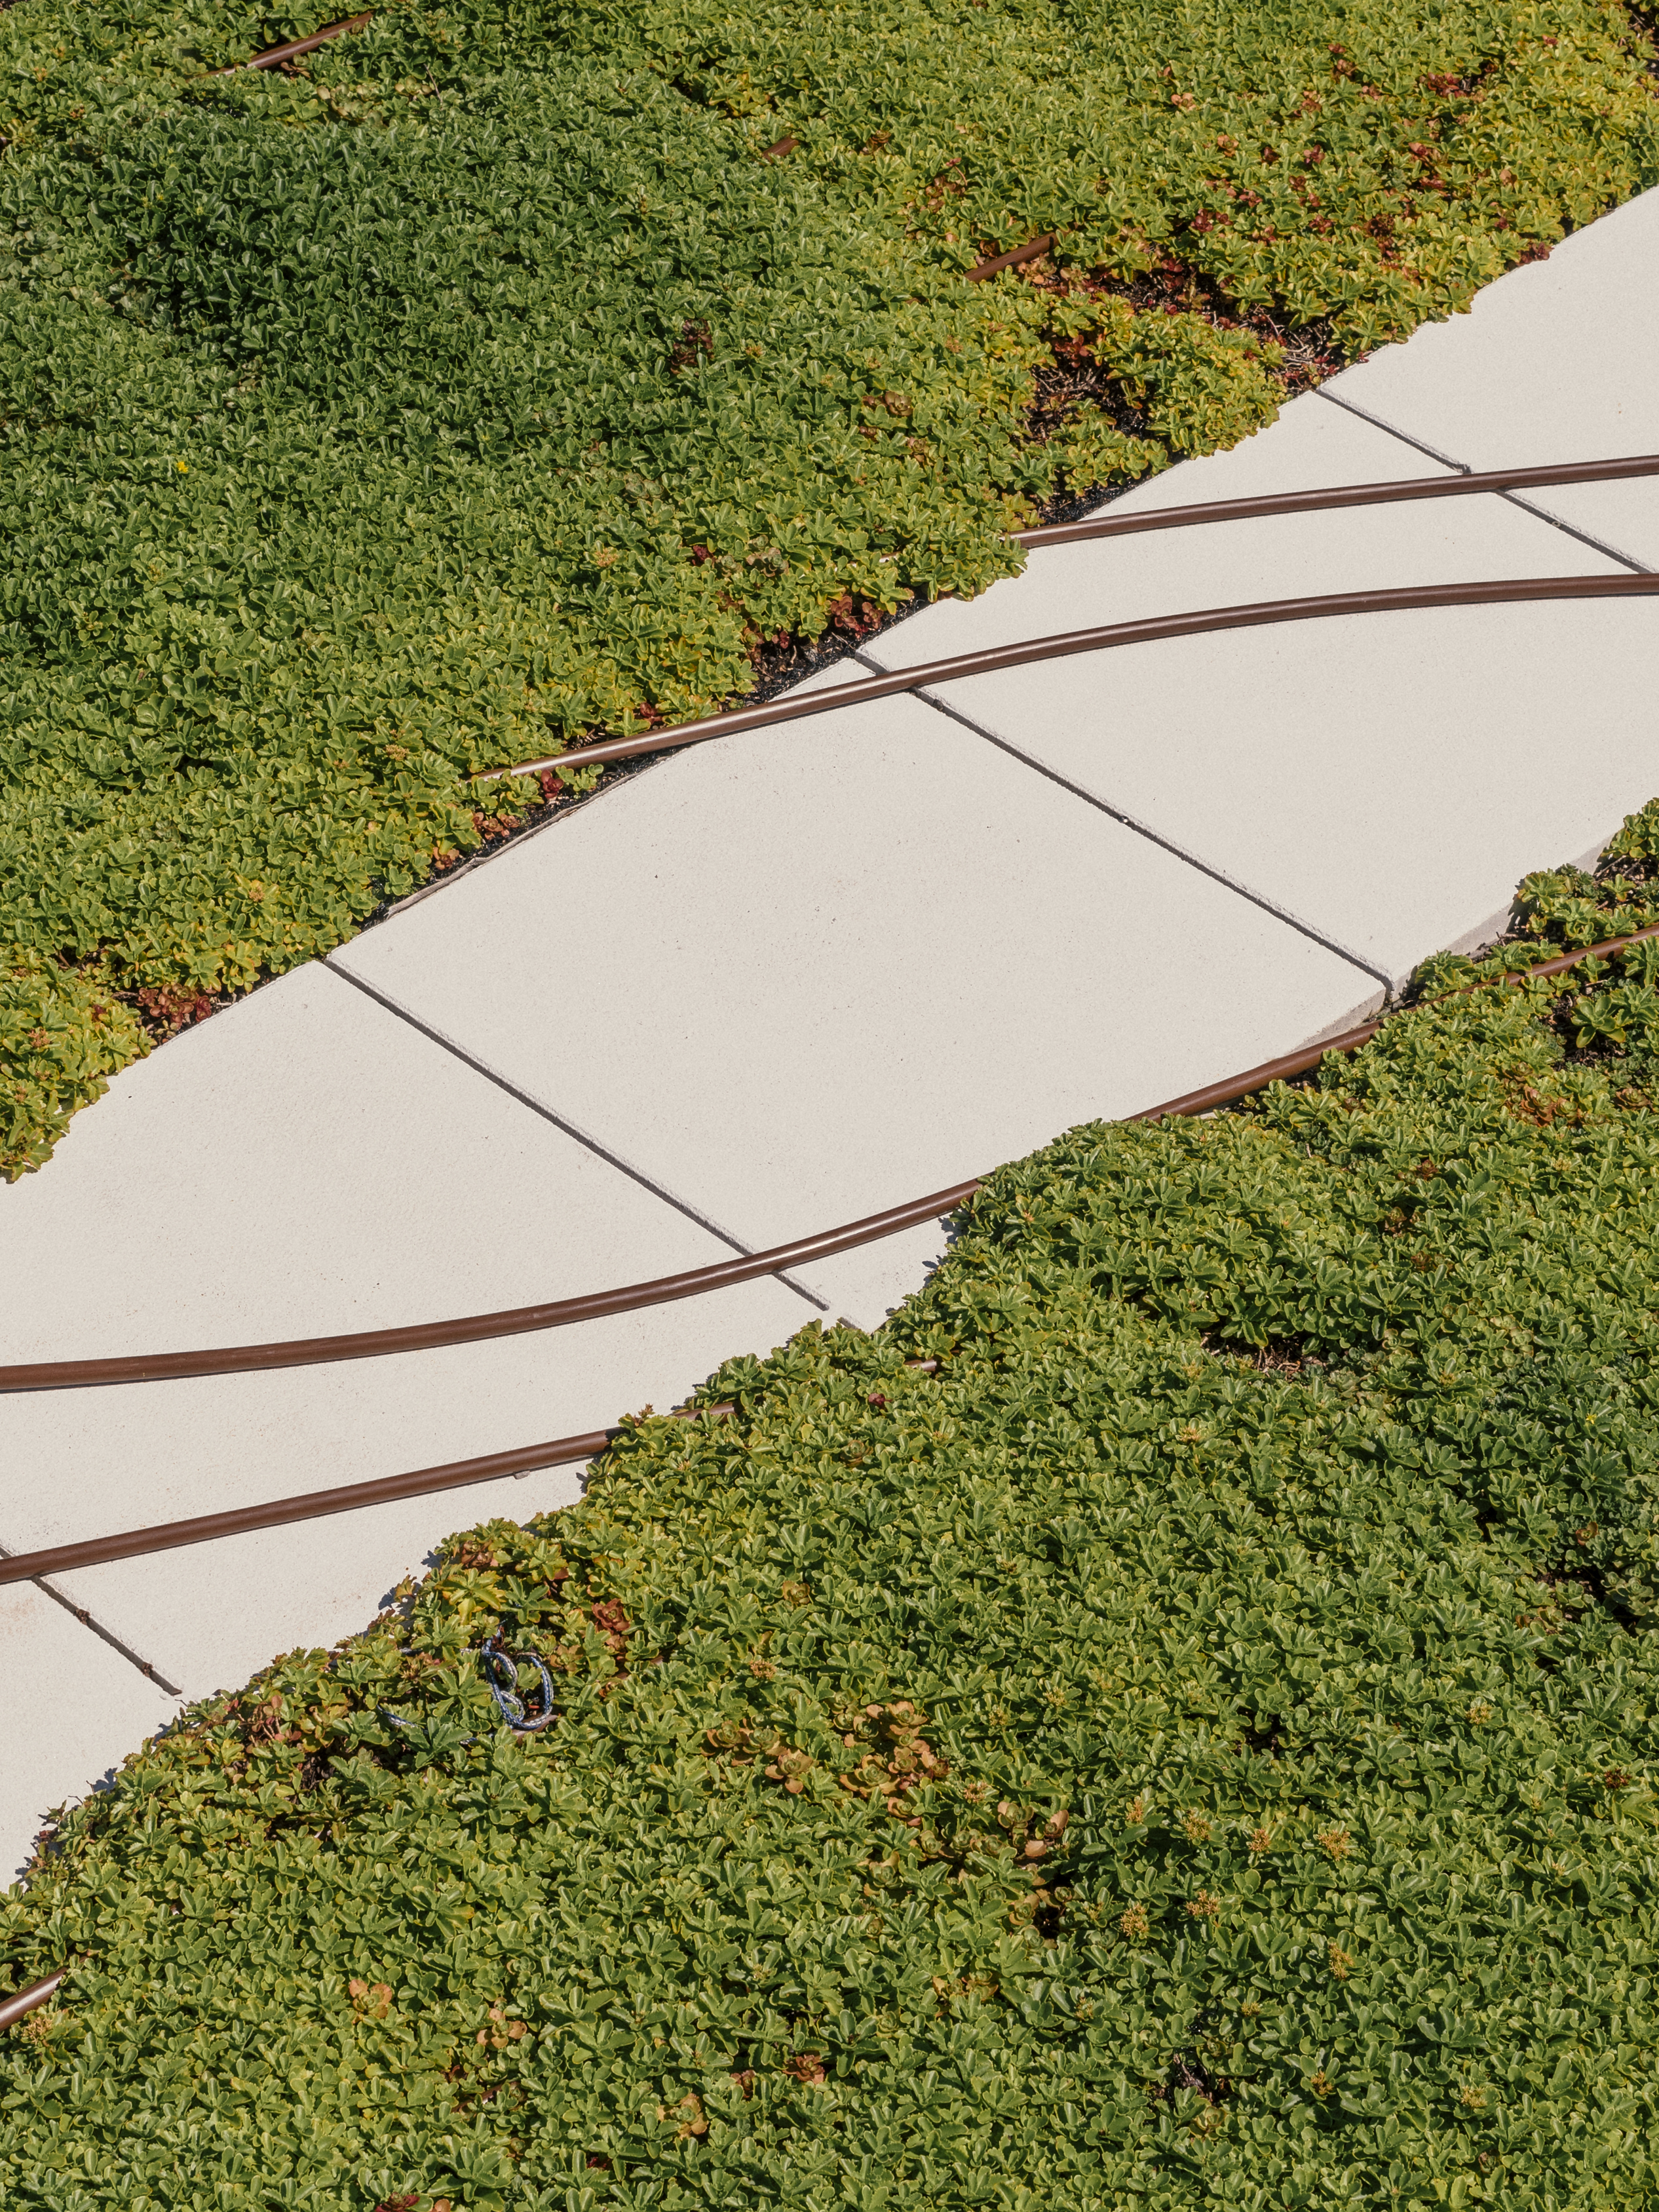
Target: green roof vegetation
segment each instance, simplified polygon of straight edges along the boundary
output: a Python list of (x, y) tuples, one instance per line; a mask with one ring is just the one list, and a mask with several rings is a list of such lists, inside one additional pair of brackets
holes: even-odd
[[(1324, 367), (1468, 304), (1475, 288), (1659, 177), (1651, 40), (1614, 0), (1293, 0), (1255, 7), (1139, 0), (1108, 10), (1047, 0), (883, 0), (857, 10), (792, 1), (739, 13), (705, 0), (397, 5), (283, 72), (211, 75), (315, 21), (201, 0), (16, 0), (0, 24), (0, 1173), (34, 1167), (109, 1072), (222, 999), (341, 942), (372, 912), (556, 793), (558, 779), (475, 786), (471, 772), (710, 707), (747, 689), (778, 641), (848, 632), (921, 593), (974, 591), (1020, 563), (1004, 534), (1054, 495), (1118, 483), (1244, 436)], [(986, 283), (966, 280), (975, 259), (1052, 232), (1053, 256)]]
[[(1659, 805), (1630, 823), (1595, 880), (1567, 870), (1523, 885), (1521, 937), (1486, 963), (1438, 963), (1428, 987), (1486, 981), (1393, 1022), (1362, 1052), (1237, 1111), (1179, 1124), (1085, 1127), (992, 1179), (928, 1288), (875, 1335), (810, 1328), (770, 1359), (733, 1362), (699, 1397), (730, 1418), (638, 1417), (572, 1510), (525, 1528), (495, 1522), (449, 1544), (439, 1570), (337, 1652), (290, 1654), (239, 1694), (201, 1705), (76, 1814), (0, 1911), (0, 1972), (13, 1988), (74, 1960), (64, 1990), (0, 2041), (0, 2196), (19, 2208), (503, 2208), (1038, 2212), (1037, 2208), (1628, 2207), (1653, 2198), (1659, 1462), (1653, 1238), (1659, 1218), (1659, 948), (1650, 943), (1565, 981), (1525, 981), (1529, 961), (1656, 918)], [(499, 1725), (476, 1650), (494, 1632), (552, 1667), (559, 1720), (522, 1739)]]

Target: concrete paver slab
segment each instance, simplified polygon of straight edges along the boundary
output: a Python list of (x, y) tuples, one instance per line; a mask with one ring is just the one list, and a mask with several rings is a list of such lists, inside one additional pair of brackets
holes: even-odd
[[(1344, 948), (1396, 984), (1432, 949), (1478, 943), (1503, 922), (1516, 881), (1530, 867), (1589, 854), (1656, 786), (1649, 669), (1659, 606), (1589, 602), (1343, 618), (1190, 639), (1051, 662), (944, 687), (937, 696), (951, 709)], [(1025, 574), (972, 603), (932, 607), (866, 647), (871, 664), (901, 667), (960, 650), (1159, 611), (1417, 581), (1619, 571), (1616, 564), (1496, 496), (1469, 497), (1202, 527), (1038, 551)], [(1180, 468), (1129, 497), (1159, 504), (1432, 472), (1432, 466), (1396, 440), (1309, 396), (1232, 453)]]
[(65, 1802), (78, 1800), (178, 1712), (180, 1705), (33, 1584), (0, 1587), (0, 1681), (3, 1681), (4, 1727), (0, 1729), (0, 1892), (20, 1875), (49, 1813)]
[(1519, 878), (1536, 865), (1589, 864), (1624, 817), (1659, 791), (1646, 664), (1659, 607), (1591, 605), (1376, 617), (1334, 639), (1290, 629), (1161, 646), (1124, 655), (1096, 683), (1079, 663), (1057, 670), (1035, 701), (1003, 677), (949, 688), (948, 703), (1354, 951), (1398, 987), (1430, 951), (1470, 949), (1502, 931)]
[[(536, 1097), (592, 1127), (757, 1246), (863, 1215), (1018, 1156), (1081, 1120), (1125, 1113), (1262, 1059), (1332, 1026), (1377, 996), (1365, 974), (926, 708), (903, 698), (698, 747), (332, 956)], [(863, 1323), (886, 1312), (895, 1261), (879, 1247), (836, 1269), (834, 1309)], [(580, 965), (551, 968), (543, 949), (576, 933), (584, 943)]]
[[(47, 1171), (0, 1190), (0, 1343), (8, 1359), (63, 1358), (319, 1334), (484, 1310), (637, 1280), (730, 1257), (730, 1248), (336, 976), (312, 965), (258, 993), (118, 1078), (106, 1098), (82, 1116)], [(492, 1451), (604, 1425), (649, 1400), (666, 1409), (733, 1352), (770, 1350), (815, 1316), (807, 1299), (770, 1279), (705, 1298), (530, 1337), (327, 1367), (0, 1398), (0, 1542), (15, 1552)], [(495, 1510), (524, 1515), (575, 1495), (573, 1469), (77, 1573), (61, 1586), (171, 1683), (195, 1696), (236, 1682), (281, 1648), (326, 1643), (360, 1626), (439, 1536)]]
[[(1650, 190), (1569, 238), (1544, 261), (1515, 270), (1477, 294), (1470, 313), (1425, 326), (1333, 380), (1329, 390), (1474, 470), (1659, 452), (1659, 190)], [(1659, 568), (1659, 479), (1645, 478), (1597, 486), (1559, 487), (1525, 493), (1525, 498), (1652, 568)]]

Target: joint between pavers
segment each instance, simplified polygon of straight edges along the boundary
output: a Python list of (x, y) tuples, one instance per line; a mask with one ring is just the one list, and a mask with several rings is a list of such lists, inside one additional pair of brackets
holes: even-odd
[[(756, 1249), (603, 1143), (580, 1125), (562, 1115), (401, 1004), (328, 955), (318, 963), (512, 1098), (641, 1188), (742, 1256), (751, 1256)], [(773, 1277), (820, 1312), (828, 1310), (828, 1303), (790, 1273), (779, 1270)]]
[[(1391, 995), (1394, 985), (1388, 973), (1259, 892), (1205, 860), (1028, 752), (950, 706), (923, 687), (909, 695), (947, 717), (1132, 832), (1359, 969)], [(863, 665), (886, 673), (856, 653)]]
[[(184, 1690), (164, 1677), (154, 1666), (126, 1644), (86, 1608), (77, 1605), (47, 1577), (32, 1577), (33, 1586), (74, 1617), (77, 1622), (136, 1668), (147, 1680), (170, 1696), (183, 1697)], [(0, 1558), (14, 1555), (0, 1546)]]
[(1653, 574), (1653, 570), (1638, 559), (1561, 518), (1517, 492), (1511, 490), (1500, 493), (1499, 496), (1536, 519), (1541, 520), (1590, 549), (1638, 574)]
[(1446, 453), (1390, 421), (1375, 414), (1324, 386), (1317, 386), (1315, 394), (1462, 475), (1474, 474), (1472, 465)]
[[(1505, 490), (1494, 495), (1638, 574), (1655, 573), (1649, 566), (1620, 549), (1569, 522), (1516, 490)], [(1444, 453), (1393, 422), (1322, 386), (1317, 395), (1464, 476), (1474, 473), (1472, 465)]]

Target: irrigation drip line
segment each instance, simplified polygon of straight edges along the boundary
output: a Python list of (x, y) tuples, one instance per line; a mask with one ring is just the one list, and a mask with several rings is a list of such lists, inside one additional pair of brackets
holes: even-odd
[[(1554, 581), (1562, 598), (1596, 595), (1585, 589), (1595, 579), (1563, 578), (1424, 587), (1405, 593), (1372, 592), (1268, 602), (1060, 635), (993, 650), (998, 657), (965, 655), (803, 696), (798, 696), (663, 728), (640, 738), (614, 740), (476, 775), (482, 781), (669, 750), (715, 737), (759, 729), (920, 686), (1062, 655), (1149, 641), (1281, 621), (1554, 596), (1543, 586)], [(1659, 474), (1659, 453), (1358, 484), (1103, 516), (1009, 534), (1029, 550), (1164, 529), (1570, 483), (1612, 481)]]
[(640, 736), (613, 739), (478, 775), (481, 783), (551, 769), (558, 773), (679, 749), (722, 737), (775, 726), (939, 684), (949, 683), (1050, 659), (1190, 636), (1324, 618), (1547, 601), (1659, 595), (1659, 574), (1541, 577), (1388, 588), (1258, 602), (1097, 626), (957, 655), (814, 692), (801, 692), (766, 703), (729, 711), (687, 724), (669, 726)]
[[(440, 1347), (561, 1326), (705, 1293), (829, 1257), (948, 1212), (978, 1186), (972, 1182), (781, 1247), (609, 1291), (445, 1322), (201, 1351), (0, 1366), (0, 1390), (82, 1387), (256, 1371)], [(1297, 599), (1081, 632), (900, 672), (798, 700), (776, 702), (620, 743), (621, 751), (645, 752), (742, 728), (760, 727), (861, 698), (905, 690), (942, 677), (1066, 652), (1246, 620), (1288, 620), (1305, 612), (1376, 611), (1388, 605), (1462, 603), (1444, 594), (1534, 597), (1643, 593), (1659, 588), (1659, 577), (1536, 579), (1521, 583), (1443, 586), (1400, 593), (1348, 594), (1335, 599)], [(1099, 535), (1335, 507), (1442, 496), (1474, 490), (1659, 473), (1659, 454), (1451, 477), (1430, 477), (1196, 505), (1061, 527), (1061, 536)], [(557, 757), (536, 767), (615, 756), (618, 747), (598, 747)], [(1027, 533), (1028, 538), (1053, 543), (1051, 533)]]
[(1030, 549), (1158, 530), (1335, 509), (1583, 483), (1612, 481), (1659, 474), (1659, 453), (1577, 463), (1520, 467), (1346, 486), (1096, 516), (1011, 534), (1014, 541)]
[(23, 1553), (0, 1558), (0, 1585), (156, 1553), (441, 1492), (592, 1458), (622, 1434), (621, 1428), (608, 1428), (390, 1476)]
[[(0, 1585), (269, 1528), (591, 1459), (627, 1432), (620, 1425), (433, 1468), (154, 1526), (0, 1559)], [(736, 1409), (732, 1401), (677, 1408), (669, 1418), (724, 1419)], [(911, 1370), (937, 1371), (937, 1359), (906, 1361)]]
[(1052, 248), (1056, 242), (1055, 234), (1046, 234), (1034, 238), (1020, 246), (997, 256), (980, 261), (966, 272), (967, 282), (981, 282), (1009, 269), (1021, 265), (1040, 257)]
[[(1503, 597), (1551, 596), (1541, 587), (1548, 580), (1563, 586), (1559, 597), (1585, 596), (1586, 578), (1418, 587), (1420, 596), (1403, 599), (1381, 592), (1262, 603), (1053, 636), (996, 650), (1015, 657), (987, 662), (983, 655), (967, 655), (803, 696), (798, 696), (661, 729), (640, 738), (611, 741), (476, 775), (478, 782), (665, 750), (721, 735), (759, 729), (921, 685), (1068, 653), (1180, 635), (1327, 615), (1399, 611), (1400, 607), (1485, 604)], [(1659, 474), (1659, 453), (1364, 483), (1095, 517), (1011, 534), (1013, 541), (1032, 549), (1165, 529), (1571, 483), (1613, 481)]]
[(331, 23), (306, 36), (263, 52), (247, 60), (210, 73), (217, 77), (233, 75), (247, 69), (261, 70), (272, 67), (314, 50), (332, 39), (361, 28), (374, 18), (378, 10), (371, 9)]
[[(710, 1267), (586, 1297), (414, 1327), (191, 1352), (20, 1364), (0, 1368), (0, 1389), (63, 1388), (276, 1368), (447, 1346), (545, 1328), (704, 1293), (863, 1245), (953, 1212), (980, 1188), (977, 1177), (839, 1228)], [(620, 1431), (602, 1430), (487, 1455), (0, 1559), (0, 1585), (403, 1499), (589, 1458), (603, 1450)], [(809, 698), (793, 712), (824, 711), (825, 705), (910, 688), (948, 672), (960, 675), (1101, 646), (1319, 614), (1567, 598), (1640, 596), (1659, 591), (1659, 575), (1541, 579), (1349, 594), (1277, 602), (1097, 629), (925, 665)], [(1365, 1044), (1383, 1027), (1384, 1017), (1127, 1118), (1147, 1120), (1204, 1114)], [(660, 750), (669, 740), (688, 744), (724, 731), (794, 718), (774, 705), (624, 743), (624, 750)], [(1460, 988), (1550, 976), (1659, 933), (1656, 925)], [(1339, 488), (1335, 494), (1293, 496), (1359, 504), (1367, 497), (1433, 496), (1450, 488), (1443, 479), (1398, 486)], [(1651, 473), (1659, 458), (1588, 465), (1597, 471)], [(1216, 502), (1231, 515), (1262, 510), (1261, 502)], [(585, 757), (616, 757), (616, 748), (589, 748)], [(1451, 489), (1472, 488), (1465, 478), (1449, 480)]]
[[(758, 1252), (673, 1275), (557, 1301), (448, 1320), (336, 1335), (166, 1353), (20, 1364), (0, 1367), (0, 1392), (82, 1388), (267, 1370), (433, 1349), (540, 1331), (700, 1296), (857, 1249), (948, 1214), (974, 1194), (984, 1179), (977, 1176), (868, 1217)], [(1129, 1117), (1130, 1121), (1200, 1115), (1281, 1080), (1307, 1073), (1329, 1054), (1355, 1049), (1378, 1032), (1383, 1017)], [(1461, 988), (1550, 976), (1659, 934), (1655, 926)], [(0, 1560), (0, 1583), (13, 1579), (12, 1561)], [(359, 1498), (360, 1487), (328, 1495)], [(421, 1484), (424, 1475), (390, 1479)], [(418, 1487), (391, 1496), (423, 1494)], [(490, 1480), (488, 1472), (463, 1480)]]
[[(0, 1585), (429, 1494), (596, 1457), (624, 1431), (613, 1427), (432, 1468), (0, 1559)], [(1234, 1076), (1124, 1118), (1131, 1121), (1202, 1115), (1279, 1081), (1307, 1073), (1330, 1055), (1354, 1051), (1377, 1034), (1386, 1018), (1381, 1017)], [(794, 1255), (827, 1249), (844, 1249), (954, 1209), (981, 1188), (978, 1177), (823, 1237), (806, 1240), (778, 1251)], [(1634, 933), (1521, 969), (1459, 986), (1443, 998), (1553, 975), (1659, 935), (1659, 923)], [(675, 1419), (725, 1418), (735, 1409), (729, 1401), (709, 1407), (676, 1409)], [(477, 1320), (437, 1325), (454, 1332), (445, 1342), (469, 1340), (462, 1332), (480, 1332)], [(753, 1272), (779, 1263), (776, 1251), (743, 1262)], [(938, 1362), (923, 1359), (905, 1364), (934, 1372)], [(721, 1267), (702, 1272), (706, 1276), (727, 1276)], [(1438, 999), (1402, 1012), (1418, 1012)], [(618, 1301), (630, 1292), (603, 1294)]]
[(0, 2000), (0, 2033), (9, 2028), (31, 2011), (49, 2000), (66, 1978), (69, 1970), (63, 1967), (43, 1980)]

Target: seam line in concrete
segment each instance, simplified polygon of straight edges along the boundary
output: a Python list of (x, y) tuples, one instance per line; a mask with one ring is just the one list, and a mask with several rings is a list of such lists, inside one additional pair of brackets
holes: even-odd
[[(1569, 523), (1516, 491), (1505, 491), (1495, 495), (1603, 556), (1640, 574), (1654, 572), (1633, 556)], [(1464, 476), (1474, 473), (1472, 465), (1444, 453), (1393, 422), (1322, 386), (1317, 388), (1317, 395)]]
[[(78, 1606), (47, 1577), (31, 1577), (33, 1585), (73, 1616), (76, 1621), (135, 1668), (148, 1680), (170, 1696), (183, 1697), (183, 1690), (163, 1677), (156, 1668), (97, 1620), (88, 1610)], [(15, 1556), (4, 1547), (0, 1547), (0, 1558)]]
[[(401, 1004), (328, 955), (318, 964), (456, 1059), (665, 1204), (742, 1255), (749, 1256), (757, 1248), (746, 1243), (735, 1234), (566, 1116), (560, 1115)], [(820, 1311), (828, 1311), (828, 1304), (790, 1273), (780, 1271), (773, 1277)]]
[(1537, 519), (1541, 520), (1590, 549), (1638, 574), (1654, 574), (1650, 567), (1610, 544), (1570, 523), (1516, 491), (1510, 490), (1498, 495)]
[(1316, 387), (1317, 395), (1400, 441), (1460, 474), (1474, 474), (1471, 465), (1444, 452), (1383, 417), (1377, 416), (1349, 399), (1336, 394), (1323, 386)]
[[(1048, 764), (950, 706), (924, 688), (909, 694), (1118, 823), (1356, 968), (1391, 993), (1394, 979), (1386, 972), (1244, 883), (1216, 867)], [(887, 672), (859, 653), (852, 656), (876, 673)]]

